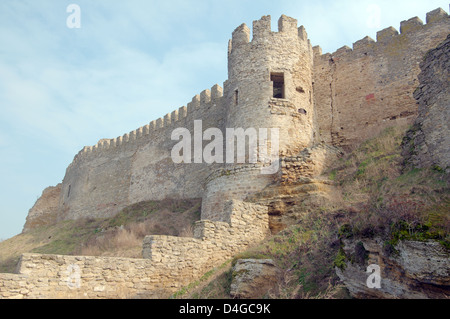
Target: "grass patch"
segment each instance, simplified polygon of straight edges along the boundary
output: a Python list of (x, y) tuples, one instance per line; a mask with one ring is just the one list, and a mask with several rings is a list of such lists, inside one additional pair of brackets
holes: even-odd
[(204, 299), (230, 299), (230, 291), (233, 274), (233, 269), (238, 259), (272, 259), (283, 272), (277, 287), (263, 298), (334, 298), (341, 297), (345, 298), (349, 297), (339, 284), (334, 269), (333, 261), (339, 249), (339, 244), (336, 240), (340, 222), (340, 213), (317, 210), (303, 215), (296, 224), (291, 226), (261, 243), (237, 255), (224, 266), (207, 273), (199, 280), (182, 289), (172, 296), (175, 298)]
[[(405, 167), (401, 154), (403, 137), (406, 131), (407, 127), (389, 128), (377, 137), (367, 141), (332, 167), (329, 172), (334, 173), (343, 193), (347, 212), (347, 223), (341, 226), (339, 233), (340, 238), (348, 238), (352, 236), (370, 237), (381, 236), (385, 239), (387, 250), (394, 251), (396, 243), (400, 240), (436, 240), (446, 247), (449, 247), (450, 216), (449, 176), (442, 170), (435, 167), (418, 169)], [(341, 265), (342, 255), (337, 255), (336, 262)]]
[(94, 234), (78, 249), (77, 254), (95, 256), (115, 256), (137, 258), (141, 258), (142, 241), (146, 235), (193, 236), (192, 225), (200, 218), (201, 204), (201, 200), (167, 200), (160, 201), (151, 201), (134, 204), (124, 209), (111, 219), (105, 220), (95, 228)]
[(291, 226), (263, 243), (235, 257), (234, 260), (246, 258), (272, 259), (282, 271), (283, 275), (276, 293), (272, 293), (270, 298), (299, 298), (324, 296), (331, 297), (331, 291), (336, 294), (340, 289), (337, 284), (338, 279), (334, 271), (333, 263), (340, 246), (336, 241), (340, 220), (338, 212), (315, 210), (303, 215), (296, 224)]
[(201, 200), (171, 200), (142, 202), (126, 208), (112, 218), (104, 219), (85, 218), (74, 221), (64, 221), (51, 225), (41, 226), (7, 240), (0, 242), (0, 272), (14, 272), (20, 257), (24, 253), (72, 255), (103, 256), (137, 258), (141, 258), (142, 244), (143, 238), (148, 235), (159, 235), (188, 236), (192, 235), (191, 225), (200, 219)]
[(346, 267), (346, 263), (348, 259), (343, 250), (344, 249), (339, 249), (338, 254), (337, 254), (335, 259), (333, 263), (334, 266), (339, 268), (342, 270), (344, 270)]
[(230, 293), (232, 277), (232, 260), (228, 260), (218, 267), (214, 268), (207, 272), (198, 280), (179, 290), (170, 297), (172, 299), (230, 299)]

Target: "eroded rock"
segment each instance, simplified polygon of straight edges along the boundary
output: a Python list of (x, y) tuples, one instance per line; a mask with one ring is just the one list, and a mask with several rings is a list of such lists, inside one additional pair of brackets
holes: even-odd
[(279, 271), (272, 259), (239, 259), (233, 269), (233, 280), (231, 286), (231, 294), (232, 298), (250, 299), (260, 298), (268, 293), (276, 284), (279, 275)]
[[(384, 248), (384, 241), (377, 237), (376, 239), (349, 239), (343, 240), (342, 252), (345, 256), (345, 262), (340, 267), (336, 267), (336, 272), (354, 298), (382, 298), (391, 299), (395, 298), (408, 299), (420, 299), (443, 298), (450, 295), (450, 251), (436, 241), (400, 241), (395, 247), (395, 253), (388, 253)], [(368, 280), (370, 276), (374, 276), (374, 272), (366, 272), (370, 265), (379, 265), (380, 287), (370, 287)]]

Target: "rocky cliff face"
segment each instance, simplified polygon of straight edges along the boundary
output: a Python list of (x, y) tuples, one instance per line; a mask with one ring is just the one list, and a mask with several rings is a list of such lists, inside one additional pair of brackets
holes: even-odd
[(31, 229), (39, 226), (51, 224), (57, 220), (59, 200), (61, 191), (61, 184), (56, 185), (58, 186), (53, 187), (49, 187), (44, 190), (40, 198), (36, 202), (34, 206), (30, 209), (22, 232), (26, 232)]
[[(372, 238), (341, 238), (341, 249), (340, 254), (336, 260), (336, 273), (345, 284), (353, 297), (360, 298), (444, 298), (450, 296), (450, 251), (447, 246), (437, 241), (429, 240), (416, 241), (412, 240), (400, 240), (394, 245), (387, 243), (381, 234)], [(428, 52), (420, 66), (422, 71), (419, 76), (420, 84), (414, 94), (419, 104), (419, 114), (412, 129), (407, 134), (403, 141), (403, 155), (407, 166), (415, 168), (432, 168), (438, 171), (449, 171), (450, 163), (450, 128), (449, 124), (450, 116), (450, 36), (436, 48)]]
[(337, 274), (345, 284), (353, 297), (360, 298), (384, 298), (391, 299), (395, 298), (410, 299), (444, 298), (450, 295), (450, 251), (436, 241), (400, 241), (395, 248), (395, 253), (389, 253), (385, 248), (384, 241), (380, 238), (372, 239), (343, 239), (342, 262), (336, 269)]
[(421, 65), (421, 72), (419, 76), (420, 85), (413, 94), (419, 104), (419, 114), (412, 129), (408, 133), (404, 140), (404, 149), (403, 154), (411, 165), (417, 167), (427, 167), (434, 166), (440, 169), (450, 171), (450, 121), (450, 34), (446, 40), (437, 47), (427, 53)]

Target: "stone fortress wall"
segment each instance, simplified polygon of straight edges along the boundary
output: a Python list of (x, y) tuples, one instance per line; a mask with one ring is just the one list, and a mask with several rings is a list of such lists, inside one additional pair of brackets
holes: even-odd
[[(78, 153), (67, 169), (62, 185), (57, 210), (58, 219), (75, 219), (83, 217), (111, 217), (128, 205), (147, 200), (203, 198), (202, 214), (206, 218), (220, 220), (222, 205), (229, 199), (242, 199), (260, 190), (284, 173), (269, 177), (261, 174), (259, 165), (239, 164), (208, 164), (204, 163), (174, 164), (171, 158), (171, 150), (177, 142), (170, 139), (173, 129), (183, 127), (194, 133), (194, 120), (202, 120), (203, 131), (211, 127), (220, 128), (225, 134), (226, 128), (280, 128), (280, 159), (297, 157), (302, 150), (320, 142), (349, 149), (386, 127), (403, 122), (411, 123), (417, 115), (417, 104), (412, 94), (418, 85), (419, 65), (427, 51), (433, 48), (445, 39), (450, 29), (450, 19), (445, 11), (438, 9), (428, 13), (425, 26), (417, 17), (401, 22), (400, 33), (391, 27), (378, 32), (376, 42), (368, 37), (353, 43), (353, 50), (346, 46), (331, 54), (322, 54), (319, 46), (312, 48), (304, 27), (298, 27), (295, 19), (283, 16), (279, 20), (279, 32), (271, 32), (269, 15), (253, 22), (253, 36), (250, 42), (250, 30), (244, 23), (234, 31), (228, 47), (228, 60), (229, 78), (224, 83), (224, 90), (218, 84), (196, 96), (187, 105), (143, 127), (113, 139), (102, 139), (94, 146), (86, 147)], [(284, 78), (284, 97), (273, 98), (272, 74), (282, 74)], [(30, 217), (35, 215), (30, 209)]]
[[(171, 158), (171, 150), (177, 142), (171, 140), (171, 134), (177, 127), (187, 128), (194, 135), (194, 120), (202, 120), (203, 131), (214, 126), (225, 133), (227, 128), (280, 128), (281, 154), (294, 154), (313, 143), (314, 113), (312, 102), (312, 48), (303, 27), (297, 28), (297, 20), (284, 16), (280, 17), (278, 33), (270, 30), (270, 15), (254, 22), (252, 42), (249, 29), (245, 24), (235, 29), (229, 47), (229, 78), (224, 84), (225, 90), (217, 85), (196, 95), (189, 104), (143, 127), (113, 139), (102, 139), (94, 146), (86, 147), (78, 153), (67, 169), (62, 184), (57, 216), (61, 220), (88, 217), (111, 217), (128, 205), (147, 200), (160, 200), (166, 198), (203, 198), (204, 218), (221, 220), (220, 213), (225, 202), (230, 199), (243, 199), (249, 194), (260, 190), (274, 179), (268, 176), (261, 176), (259, 165), (238, 165), (194, 163), (194, 151), (191, 164), (174, 164)], [(285, 83), (284, 96), (278, 99), (273, 98), (272, 73), (283, 74)], [(239, 171), (238, 179), (247, 180), (247, 184), (231, 191), (237, 185), (234, 179), (220, 177), (229, 175)], [(217, 169), (227, 174), (217, 174)], [(298, 113), (300, 108), (305, 114)], [(219, 176), (216, 180), (210, 176)], [(240, 178), (247, 173), (247, 178)]]
[(114, 139), (103, 139), (96, 145), (92, 147), (85, 147), (75, 158), (73, 162), (67, 169), (62, 185), (59, 207), (61, 219), (76, 219), (82, 217), (107, 217), (112, 216), (130, 204), (148, 200), (161, 200), (167, 197), (174, 198), (202, 198), (201, 185), (209, 172), (205, 164), (174, 164), (171, 158), (171, 151), (176, 142), (171, 140), (172, 131), (178, 127), (187, 128), (190, 132), (194, 133), (194, 120), (201, 119), (204, 129), (210, 127), (217, 127), (223, 117), (222, 88), (216, 84), (210, 90), (206, 90), (195, 96), (189, 104), (141, 128)]
[(238, 201), (230, 201), (225, 206), (223, 214), (225, 222), (214, 222), (206, 220), (197, 222), (194, 232), (194, 238), (188, 238), (165, 236), (146, 236), (143, 245), (143, 259), (124, 258), (27, 254), (22, 255), (16, 274), (0, 274), (0, 298), (29, 298), (33, 299), (74, 298), (166, 298), (178, 290), (199, 278), (208, 270), (221, 264), (237, 253), (242, 251), (256, 242), (262, 241), (269, 234), (267, 207)]
[(419, 103), (419, 113), (413, 126), (403, 141), (403, 154), (408, 164), (414, 167), (433, 167), (438, 170), (443, 170), (450, 171), (450, 125), (448, 121), (450, 117), (450, 61), (449, 57), (450, 51), (450, 33), (446, 40), (433, 50), (428, 52), (425, 58), (421, 64), (421, 73), (419, 74), (420, 86), (415, 90), (414, 95)]
[[(244, 23), (234, 31), (228, 50), (229, 77), (222, 88), (217, 85), (195, 96), (189, 104), (143, 127), (117, 138), (100, 140), (97, 145), (83, 148), (67, 169), (63, 182), (49, 194), (49, 209), (61, 220), (88, 217), (109, 217), (131, 204), (147, 200), (202, 198), (202, 214), (193, 238), (179, 238), (163, 236), (150, 236), (144, 241), (143, 260), (133, 260), (87, 257), (24, 255), (17, 274), (0, 274), (0, 296), (33, 298), (48, 297), (119, 297), (124, 291), (128, 297), (159, 290), (172, 292), (252, 244), (261, 241), (268, 233), (267, 207), (245, 202), (247, 198), (276, 183), (290, 183), (303, 176), (312, 177), (320, 173), (323, 165), (314, 161), (336, 153), (333, 146), (350, 149), (382, 128), (404, 121), (409, 122), (417, 115), (417, 105), (412, 95), (418, 84), (419, 65), (427, 51), (435, 47), (446, 38), (450, 30), (450, 18), (441, 8), (427, 14), (426, 26), (417, 17), (401, 23), (400, 34), (392, 27), (378, 32), (376, 42), (367, 37), (355, 43), (352, 49), (344, 47), (332, 54), (322, 54), (320, 47), (312, 47), (303, 26), (298, 27), (295, 19), (281, 16), (277, 33), (270, 30), (270, 15), (253, 23), (253, 37), (250, 42), (250, 30)], [(183, 127), (194, 133), (194, 120), (202, 120), (203, 130), (214, 127), (225, 132), (225, 128), (280, 128), (280, 171), (271, 175), (261, 174), (262, 162), (237, 164), (173, 163), (170, 152), (177, 141), (170, 140), (173, 129)], [(82, 270), (83, 288), (73, 291), (62, 278), (67, 278), (67, 267), (77, 263)], [(60, 191), (59, 203), (55, 209), (55, 191)], [(39, 213), (28, 215), (42, 217), (42, 205), (38, 205)], [(27, 225), (33, 224), (33, 218), (28, 218)]]
[(400, 27), (400, 33), (392, 27), (377, 32), (377, 40), (366, 37), (354, 43), (352, 49), (346, 46), (342, 47), (332, 54), (321, 54), (321, 47), (314, 47), (314, 88), (315, 104), (321, 140), (327, 143), (349, 149), (387, 127), (402, 123), (412, 123), (417, 115), (417, 103), (412, 94), (419, 85), (418, 76), (420, 72), (420, 65), (427, 51), (435, 47), (444, 40), (450, 32), (450, 20), (447, 13), (441, 9), (436, 9), (426, 14), (426, 25), (417, 17), (401, 22)]

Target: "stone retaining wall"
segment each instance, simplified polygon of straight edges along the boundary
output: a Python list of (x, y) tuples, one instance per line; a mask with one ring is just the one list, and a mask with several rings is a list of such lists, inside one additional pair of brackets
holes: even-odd
[(228, 220), (224, 222), (215, 222), (204, 220), (197, 222), (193, 238), (185, 238), (166, 236), (149, 236), (145, 238), (143, 248), (144, 259), (105, 257), (69, 256), (30, 254), (23, 254), (16, 274), (0, 274), (0, 298), (132, 298), (165, 298), (189, 283), (198, 279), (208, 270), (219, 265), (246, 248), (263, 240), (269, 231), (267, 207), (236, 201), (230, 201), (224, 206)]

